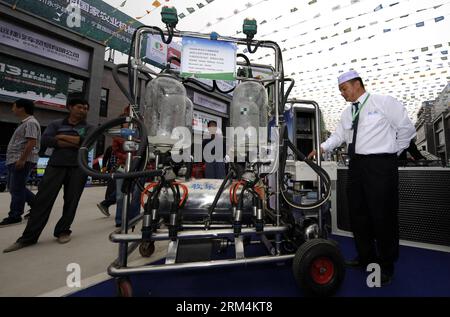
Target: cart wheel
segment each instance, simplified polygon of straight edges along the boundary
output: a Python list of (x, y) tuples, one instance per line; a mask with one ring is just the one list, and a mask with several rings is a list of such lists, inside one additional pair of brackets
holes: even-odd
[(118, 298), (119, 297), (133, 297), (132, 286), (129, 278), (118, 278), (116, 283), (117, 283)]
[(142, 257), (151, 257), (155, 250), (155, 246), (154, 241), (149, 241), (151, 242), (142, 242), (139, 247), (139, 251)]
[(297, 283), (307, 296), (331, 296), (335, 294), (343, 282), (345, 274), (344, 260), (336, 243), (330, 240), (318, 239), (313, 239), (305, 243), (299, 247), (293, 261), (293, 272)]

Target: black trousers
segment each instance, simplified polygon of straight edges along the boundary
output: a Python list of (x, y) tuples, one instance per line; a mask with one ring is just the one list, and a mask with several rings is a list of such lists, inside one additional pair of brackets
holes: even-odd
[(105, 199), (100, 203), (103, 205), (108, 208), (112, 205), (116, 204), (116, 180), (114, 179), (109, 179), (107, 183), (107, 186), (105, 194)]
[(74, 219), (78, 204), (88, 176), (78, 167), (63, 167), (47, 166), (43, 178), (39, 184), (38, 192), (35, 198), (34, 205), (30, 212), (30, 216), (25, 229), (22, 235), (17, 241), (23, 243), (36, 243), (42, 231), (47, 223), (52, 209), (61, 187), (64, 187), (64, 202), (62, 215), (57, 224), (54, 230), (54, 236), (58, 237), (62, 234), (71, 234), (70, 227)]
[(399, 257), (399, 240), (398, 207), (399, 203), (398, 190), (398, 164), (396, 155), (385, 154), (387, 155), (356, 155), (351, 159), (349, 167), (349, 180), (347, 190), (351, 229), (352, 229), (359, 258), (364, 263), (379, 263), (383, 272), (393, 275), (394, 263)]

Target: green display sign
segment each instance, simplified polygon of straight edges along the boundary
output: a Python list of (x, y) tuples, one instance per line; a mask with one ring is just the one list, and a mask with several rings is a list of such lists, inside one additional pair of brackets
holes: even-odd
[(26, 98), (34, 101), (39, 105), (44, 106), (48, 108), (65, 109), (67, 98), (69, 82), (69, 75), (59, 71), (34, 64), (4, 55), (0, 53), (0, 95), (19, 98)]
[(44, 18), (65, 28), (69, 29), (89, 38), (102, 42), (107, 46), (124, 53), (128, 54), (131, 43), (131, 39), (135, 29), (143, 24), (111, 6), (100, 0), (2, 0), (0, 1), (15, 7)]

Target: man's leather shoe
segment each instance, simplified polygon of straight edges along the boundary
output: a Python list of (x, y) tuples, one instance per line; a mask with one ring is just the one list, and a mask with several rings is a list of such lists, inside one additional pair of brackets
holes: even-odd
[(28, 246), (32, 244), (28, 244), (20, 242), (15, 242), (10, 246), (3, 250), (3, 253), (6, 253), (13, 252)]

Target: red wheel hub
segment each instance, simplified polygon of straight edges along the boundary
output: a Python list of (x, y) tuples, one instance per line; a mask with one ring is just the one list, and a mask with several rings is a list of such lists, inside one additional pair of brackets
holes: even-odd
[(324, 257), (319, 257), (321, 258), (317, 258), (312, 262), (310, 272), (312, 278), (315, 283), (322, 285), (328, 284), (332, 279), (334, 275), (335, 271), (334, 265), (332, 261), (328, 258)]

